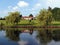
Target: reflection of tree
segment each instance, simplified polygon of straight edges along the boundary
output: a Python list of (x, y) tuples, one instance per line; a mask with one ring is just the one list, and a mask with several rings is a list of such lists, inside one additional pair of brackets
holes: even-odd
[(54, 30), (52, 36), (53, 34), (53, 39), (56, 41), (60, 41), (60, 30)]
[(9, 29), (7, 30), (6, 31), (6, 36), (10, 39), (16, 41), (20, 40), (19, 39), (19, 31), (14, 29)]
[(1, 26), (0, 28), (0, 32), (2, 30)]
[(39, 38), (41, 43), (44, 45), (45, 45), (49, 42), (50, 42), (52, 38), (51, 31), (47, 29), (45, 30), (46, 29), (38, 31), (39, 34), (38, 35)]
[(4, 28), (0, 26), (0, 31), (4, 30)]
[(33, 32), (33, 28), (29, 29), (30, 31), (29, 35), (30, 33), (32, 36)]
[(40, 29), (38, 32), (38, 37), (41, 43), (41, 45), (47, 45), (47, 43), (51, 41), (53, 39), (55, 41), (60, 41), (60, 29)]

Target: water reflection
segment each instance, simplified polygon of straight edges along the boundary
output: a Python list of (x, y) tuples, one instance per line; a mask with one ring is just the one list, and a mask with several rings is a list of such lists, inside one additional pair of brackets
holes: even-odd
[(14, 29), (10, 29), (12, 28), (8, 29), (5, 29), (6, 33), (6, 37), (7, 37), (12, 40), (15, 41), (19, 41), (20, 40), (19, 35), (22, 33), (29, 33), (31, 36), (33, 33), (33, 29), (26, 30)]
[[(0, 40), (0, 44), (1, 42), (1, 38), (2, 40), (3, 38), (2, 43), (5, 42), (6, 45), (10, 45), (8, 44), (6, 44), (10, 42), (10, 43), (14, 42), (14, 44), (13, 44), (9, 44), (12, 45), (16, 44), (14, 45), (58, 45), (56, 44), (60, 45), (60, 29), (31, 29), (33, 28), (29, 29), (25, 29), (17, 28), (19, 29), (15, 28), (16, 29), (11, 28), (7, 29), (9, 28), (5, 29), (3, 32), (1, 28), (0, 33), (0, 37), (1, 35)], [(1, 32), (2, 32), (2, 33), (1, 34)], [(4, 34), (4, 35), (3, 36), (3, 34)], [(4, 38), (4, 36), (5, 36), (5, 37)], [(56, 43), (55, 44), (55, 42), (56, 42)]]
[[(38, 32), (38, 37), (40, 41), (41, 45), (49, 45), (48, 42), (49, 44), (52, 40), (56, 41), (60, 41), (60, 29), (52, 29), (54, 30), (48, 29), (40, 29)], [(52, 45), (53, 45), (53, 44), (52, 43)], [(59, 45), (60, 45), (60, 44), (59, 43)]]
[(15, 29), (9, 29), (7, 30), (6, 31), (6, 37), (7, 37), (12, 40), (17, 41), (19, 40), (19, 36), (20, 32), (19, 33), (18, 29), (13, 30)]
[(51, 37), (55, 40), (53, 41), (60, 41), (60, 30), (54, 30), (52, 36), (54, 37)]
[(45, 29), (41, 29), (40, 31), (39, 29), (38, 36), (38, 37), (40, 41), (40, 43), (43, 43), (40, 45), (48, 45), (46, 44), (52, 40), (51, 32), (47, 30), (49, 29), (47, 29), (43, 30)]

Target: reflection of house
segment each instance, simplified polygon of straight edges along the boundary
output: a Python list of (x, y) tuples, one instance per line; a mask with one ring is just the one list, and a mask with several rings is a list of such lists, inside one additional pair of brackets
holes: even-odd
[(29, 20), (35, 19), (33, 18), (35, 17), (29, 17), (26, 16), (22, 17), (22, 19)]

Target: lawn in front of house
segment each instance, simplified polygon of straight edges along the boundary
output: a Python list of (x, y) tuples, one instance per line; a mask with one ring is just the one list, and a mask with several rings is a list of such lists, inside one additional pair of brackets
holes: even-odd
[[(31, 22), (28, 20), (20, 20), (20, 22), (18, 22), (18, 25), (31, 25), (36, 26), (40, 25), (37, 20), (31, 20)], [(51, 25), (60, 26), (60, 21), (53, 21), (52, 20)], [(0, 24), (3, 23), (1, 24), (7, 25), (6, 20), (0, 20)]]
[(60, 21), (52, 21), (51, 24), (52, 25), (60, 26)]

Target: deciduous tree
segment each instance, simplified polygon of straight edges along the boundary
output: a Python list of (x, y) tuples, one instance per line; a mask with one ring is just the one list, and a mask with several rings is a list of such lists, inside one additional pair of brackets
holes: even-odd
[(20, 20), (20, 16), (19, 18), (20, 13), (17, 11), (15, 12), (11, 12), (7, 13), (9, 14), (6, 18), (6, 22), (12, 24), (18, 23)]
[(42, 9), (39, 13), (37, 17), (37, 21), (38, 20), (40, 24), (45, 25), (47, 25), (51, 23), (52, 19), (52, 13), (49, 11), (45, 9)]

